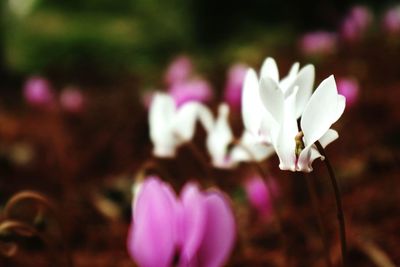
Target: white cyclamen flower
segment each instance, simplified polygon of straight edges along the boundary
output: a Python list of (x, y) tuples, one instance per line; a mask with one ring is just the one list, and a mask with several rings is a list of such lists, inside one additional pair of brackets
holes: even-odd
[[(332, 76), (323, 81), (312, 95), (312, 89), (314, 81), (314, 67), (310, 65), (305, 66), (299, 72), (297, 63), (293, 65), (288, 75), (280, 81), (277, 66), (273, 59), (267, 58), (262, 67), (260, 83), (254, 70), (249, 70), (244, 83), (243, 92), (243, 118), (246, 129), (251, 133), (259, 138), (259, 141), (272, 144), (280, 160), (279, 166), (282, 170), (301, 171), (308, 172), (312, 171), (311, 163), (320, 156), (314, 144), (317, 140), (324, 147), (337, 138), (338, 134), (329, 127), (339, 119), (344, 110), (345, 104), (345, 98), (337, 93), (335, 81)], [(301, 134), (297, 122), (300, 117)]]
[(206, 106), (198, 102), (187, 102), (178, 109), (173, 99), (170, 95), (163, 93), (156, 93), (152, 101), (149, 112), (150, 138), (154, 145), (153, 152), (157, 157), (171, 157), (175, 156), (177, 147), (189, 141), (193, 138), (197, 121), (200, 121), (201, 125), (209, 132), (213, 124), (213, 118), (211, 113)]

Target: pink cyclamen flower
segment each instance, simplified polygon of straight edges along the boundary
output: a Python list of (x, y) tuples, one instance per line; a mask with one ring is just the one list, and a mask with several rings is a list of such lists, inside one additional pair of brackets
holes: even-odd
[(63, 90), (60, 95), (60, 102), (61, 106), (65, 111), (73, 113), (77, 113), (81, 112), (84, 106), (84, 97), (82, 93), (79, 89), (71, 87), (70, 87)]
[(392, 34), (392, 35), (400, 33), (400, 5), (399, 5), (392, 8), (388, 9), (384, 15), (382, 25), (384, 29), (388, 34)]
[(172, 188), (166, 183), (155, 177), (149, 177), (144, 181), (135, 197), (133, 208), (132, 224), (129, 231), (127, 243), (128, 251), (133, 260), (141, 267), (170, 267), (174, 266), (185, 267), (215, 267), (222, 266), (232, 251), (235, 239), (235, 225), (233, 213), (224, 195), (217, 191), (201, 192), (196, 183), (187, 183), (178, 198)]
[(213, 93), (210, 84), (206, 80), (200, 79), (194, 79), (178, 83), (176, 83), (169, 88), (168, 92), (174, 99), (177, 106), (178, 107), (187, 102), (194, 101), (205, 103), (211, 100)]
[(368, 8), (364, 6), (354, 6), (344, 20), (341, 26), (340, 32), (343, 39), (350, 42), (354, 42), (359, 40), (365, 33), (368, 27), (372, 21), (372, 14)]
[(243, 64), (239, 63), (230, 67), (228, 74), (224, 92), (224, 101), (229, 105), (232, 110), (240, 110), (241, 104), (241, 98), (243, 82), (248, 68), (249, 67)]
[(40, 76), (32, 76), (25, 82), (23, 90), (23, 95), (26, 102), (31, 105), (39, 107), (48, 108), (54, 105), (54, 94), (48, 80)]
[(193, 66), (192, 62), (189, 57), (184, 56), (180, 56), (173, 60), (173, 61), (169, 66), (166, 72), (164, 77), (165, 81), (168, 85), (173, 85), (173, 84), (182, 82), (188, 79), (192, 73), (193, 71)]
[(357, 80), (349, 78), (339, 78), (337, 82), (338, 93), (342, 95), (346, 98), (346, 102), (347, 106), (351, 107), (352, 106), (357, 102), (359, 95), (359, 85), (357, 81)]
[(336, 49), (337, 45), (337, 38), (336, 34), (328, 32), (320, 31), (316, 31), (318, 32), (313, 32), (305, 34), (301, 39), (299, 44), (301, 52), (305, 55), (311, 56), (320, 55), (325, 55), (334, 53)]
[[(265, 218), (269, 218), (272, 214), (272, 198), (268, 189), (267, 185), (261, 177), (257, 176), (254, 176), (248, 179), (247, 179), (244, 186), (249, 203), (259, 212), (261, 216)], [(276, 187), (271, 189), (276, 191)]]

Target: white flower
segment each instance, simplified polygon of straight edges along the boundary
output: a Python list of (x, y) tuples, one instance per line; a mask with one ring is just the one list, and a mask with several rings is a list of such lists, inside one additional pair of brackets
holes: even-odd
[[(273, 147), (264, 145), (257, 142), (251, 134), (244, 132), (237, 144), (233, 145), (234, 137), (229, 122), (229, 106), (224, 103), (219, 106), (217, 117), (213, 126), (208, 134), (206, 142), (207, 149), (211, 157), (213, 166), (224, 169), (235, 167), (239, 162), (258, 161), (262, 161), (274, 152)], [(228, 148), (232, 145), (231, 149)]]
[[(314, 69), (313, 65), (308, 65), (299, 70), (298, 62), (294, 64), (286, 77), (279, 81), (279, 73), (275, 61), (271, 58), (267, 58), (261, 69), (261, 77), (259, 82), (255, 70), (249, 70), (244, 81), (242, 104), (243, 108), (243, 119), (245, 127), (248, 131), (258, 138), (258, 141), (268, 144), (272, 144), (280, 160), (279, 166), (282, 170), (301, 171), (309, 172), (313, 170), (311, 166), (314, 159), (321, 157), (314, 144), (317, 140), (324, 147), (338, 137), (337, 132), (328, 128), (338, 120), (344, 110), (345, 98), (337, 93), (336, 85), (333, 76), (323, 81), (312, 96), (312, 89), (314, 81)], [(301, 134), (297, 122), (300, 117)]]
[(156, 93), (152, 101), (149, 112), (150, 138), (154, 145), (153, 152), (157, 157), (171, 157), (175, 156), (177, 147), (189, 141), (193, 138), (196, 124), (198, 120), (206, 130), (209, 132), (213, 124), (213, 118), (211, 113), (207, 107), (197, 102), (189, 102), (183, 105), (178, 110), (172, 97), (164, 93)]

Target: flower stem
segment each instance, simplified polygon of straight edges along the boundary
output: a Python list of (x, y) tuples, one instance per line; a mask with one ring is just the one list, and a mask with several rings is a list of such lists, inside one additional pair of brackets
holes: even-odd
[(305, 178), (310, 196), (311, 201), (312, 203), (314, 214), (317, 218), (318, 226), (320, 234), (322, 239), (324, 256), (326, 266), (331, 267), (333, 266), (329, 255), (329, 250), (326, 232), (323, 222), (319, 204), (318, 196), (316, 190), (316, 186), (315, 182), (312, 177), (311, 177), (307, 175)]
[(333, 169), (323, 147), (322, 146), (318, 140), (315, 144), (316, 145), (319, 152), (325, 159), (324, 161), (329, 174), (330, 179), (334, 192), (337, 210), (337, 217), (339, 226), (341, 246), (342, 260), (342, 266), (346, 266), (347, 258), (347, 247), (346, 236), (345, 223), (344, 214), (343, 210), (341, 197), (339, 188), (336, 177), (334, 173)]

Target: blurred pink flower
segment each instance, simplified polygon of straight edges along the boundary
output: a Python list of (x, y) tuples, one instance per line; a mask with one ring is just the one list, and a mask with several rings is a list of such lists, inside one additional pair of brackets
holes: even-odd
[(346, 106), (350, 106), (348, 107), (354, 106), (358, 100), (359, 96), (359, 85), (357, 81), (357, 80), (349, 78), (341, 78), (337, 80), (337, 83), (338, 93), (346, 97)]
[(34, 106), (45, 108), (49, 108), (53, 106), (55, 102), (54, 101), (54, 94), (48, 80), (43, 77), (39, 76), (32, 76), (24, 83), (23, 94), (24, 98), (27, 103)]
[(81, 112), (84, 107), (84, 97), (82, 93), (79, 89), (72, 87), (68, 87), (61, 92), (60, 97), (60, 104), (63, 109), (68, 112), (74, 113), (78, 113)]
[(186, 56), (180, 56), (176, 58), (175, 58), (169, 66), (166, 72), (164, 77), (165, 81), (168, 85), (173, 85), (173, 84), (182, 82), (188, 79), (192, 73), (193, 71), (193, 65), (191, 59)]
[(358, 41), (365, 33), (367, 29), (371, 23), (373, 18), (372, 14), (368, 8), (364, 6), (354, 6), (350, 11), (343, 21), (340, 31), (342, 38), (347, 41), (352, 42)]
[(400, 32), (400, 5), (398, 5), (387, 10), (385, 14), (384, 15), (382, 23), (383, 29), (389, 34), (399, 34)]
[(331, 54), (335, 52), (337, 45), (337, 38), (336, 34), (328, 32), (322, 31), (317, 31), (315, 32), (311, 32), (303, 35), (303, 36), (300, 40), (299, 44), (301, 52), (305, 55), (312, 56), (317, 56)]
[(177, 106), (178, 107), (187, 102), (192, 101), (196, 101), (204, 103), (210, 101), (213, 95), (212, 90), (210, 84), (206, 80), (200, 79), (193, 79), (174, 84), (168, 89), (169, 94), (173, 97)]
[[(262, 217), (267, 219), (271, 217), (272, 213), (272, 202), (273, 200), (268, 189), (267, 185), (263, 179), (259, 176), (253, 176), (245, 181), (245, 185), (244, 186), (249, 203), (257, 210)], [(276, 193), (276, 187), (271, 189)]]
[(141, 267), (170, 267), (174, 266), (187, 267), (191, 266), (202, 267), (215, 267), (222, 266), (232, 251), (235, 239), (235, 225), (233, 213), (225, 196), (218, 191), (201, 192), (195, 183), (187, 183), (178, 198), (172, 188), (166, 183), (155, 177), (149, 177), (140, 186), (133, 202), (133, 215), (127, 242), (128, 251), (133, 260)]
[(228, 104), (232, 110), (240, 110), (241, 104), (241, 98), (243, 82), (248, 68), (246, 65), (239, 63), (231, 66), (228, 72), (227, 79), (224, 92), (224, 101), (228, 103)]

